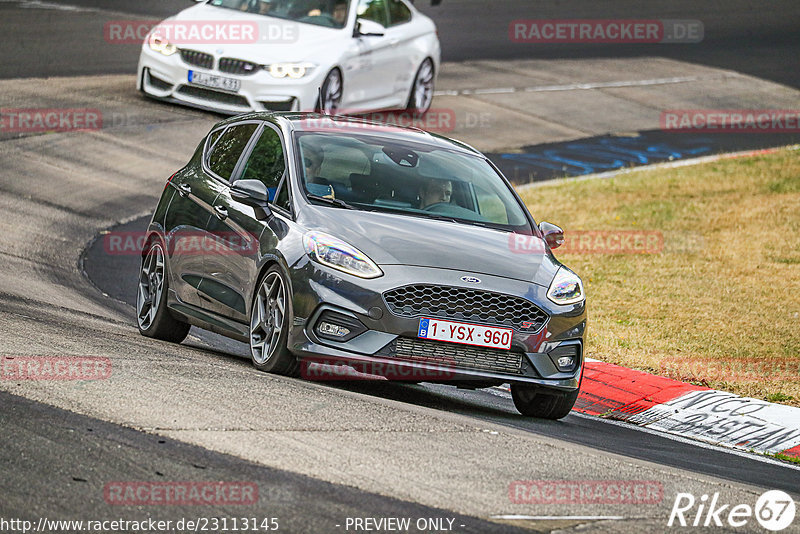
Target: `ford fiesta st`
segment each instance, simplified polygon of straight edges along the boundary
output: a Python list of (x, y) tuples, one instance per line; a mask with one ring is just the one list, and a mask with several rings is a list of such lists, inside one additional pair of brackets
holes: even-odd
[(404, 0), (202, 0), (197, 4), (162, 22), (148, 34), (140, 53), (137, 88), (148, 96), (229, 114), (266, 110), (277, 111), (313, 111), (358, 113), (383, 109), (405, 109), (421, 115), (430, 107), (440, 60), (440, 47), (434, 23)]
[(138, 286), (137, 315), (141, 334), (180, 343), (192, 324), (250, 344), (252, 363), (261, 370), (290, 376), (322, 364), (395, 379), (445, 383), (472, 388), (510, 383), (514, 404), (525, 416), (563, 418), (576, 402), (583, 369), (583, 340), (586, 322), (584, 287), (579, 277), (556, 260), (551, 251), (563, 242), (563, 232), (551, 223), (536, 223), (509, 183), (485, 156), (465, 144), (419, 130), (318, 114), (274, 114), (261, 112), (244, 115), (218, 123), (200, 144), (189, 163), (169, 179), (148, 228)]

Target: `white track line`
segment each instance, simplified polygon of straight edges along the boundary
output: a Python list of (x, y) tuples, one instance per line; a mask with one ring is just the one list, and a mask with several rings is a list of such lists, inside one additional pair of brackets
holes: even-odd
[[(483, 95), (519, 93), (567, 91), (580, 90), (588, 90), (608, 88), (635, 87), (672, 84), (692, 82), (711, 78), (698, 76), (658, 78), (641, 80), (624, 80), (604, 82), (582, 82), (567, 84), (535, 86), (522, 88), (511, 87), (455, 90), (445, 90), (433, 92), (435, 96)], [(739, 76), (736, 74), (727, 74), (720, 76), (715, 76), (712, 78), (722, 78)]]

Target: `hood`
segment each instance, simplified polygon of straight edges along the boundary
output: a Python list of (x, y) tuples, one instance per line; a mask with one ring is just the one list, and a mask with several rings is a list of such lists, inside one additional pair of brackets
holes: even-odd
[[(524, 236), (526, 246), (524, 251), (516, 252), (512, 250), (516, 234), (477, 226), (387, 213), (357, 211), (315, 205), (304, 211), (303, 225), (310, 230), (318, 230), (343, 240), (362, 251), (379, 265), (409, 265), (471, 272), (477, 274), (491, 275), (531, 282), (544, 287), (549, 286), (560, 265), (549, 252), (543, 253), (545, 243), (537, 236)], [(532, 248), (539, 252), (529, 252)]]
[(219, 8), (204, 4), (198, 4), (167, 19), (161, 23), (189, 23), (193, 22), (240, 23), (249, 25), (236, 28), (252, 27), (257, 38), (256, 42), (244, 42), (241, 38), (228, 34), (226, 39), (213, 38), (213, 42), (199, 42), (195, 39), (179, 40), (176, 44), (181, 48), (187, 48), (204, 52), (217, 56), (232, 57), (262, 64), (273, 62), (294, 62), (307, 61), (333, 46), (342, 47), (348, 36), (346, 29), (336, 29), (242, 12), (233, 9)]

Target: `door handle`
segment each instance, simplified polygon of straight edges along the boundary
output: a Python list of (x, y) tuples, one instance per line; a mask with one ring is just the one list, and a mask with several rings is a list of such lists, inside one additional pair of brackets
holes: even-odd
[(226, 208), (223, 206), (219, 205), (215, 205), (214, 208), (216, 216), (221, 220), (225, 220), (228, 216), (228, 212)]
[(191, 187), (187, 184), (183, 183), (179, 185), (178, 186), (178, 191), (180, 195), (185, 197), (186, 196), (190, 194), (191, 194)]

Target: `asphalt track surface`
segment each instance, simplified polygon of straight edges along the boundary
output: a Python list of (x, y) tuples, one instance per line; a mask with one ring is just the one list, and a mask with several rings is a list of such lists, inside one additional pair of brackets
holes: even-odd
[[(245, 480), (257, 482), (266, 503), (246, 514), (281, 516), (284, 532), (336, 532), (335, 524), (350, 516), (456, 517), (464, 532), (514, 531), (510, 527), (429, 507), (250, 463), (244, 460), (70, 412), (0, 392), (0, 494), (0, 517), (93, 517), (111, 513), (102, 499), (102, 487), (108, 480)], [(798, 87), (798, 72), (794, 67), (798, 51), (796, 3), (772, 3), (769, 10), (750, 2), (704, 4), (664, 2), (647, 4), (653, 12), (638, 12), (639, 2), (619, 2), (610, 7), (582, 1), (566, 9), (563, 3), (534, 4), (512, 1), (503, 4), (508, 11), (487, 9), (485, 2), (446, 0), (439, 8), (422, 7), (438, 21), (446, 59), (537, 57), (608, 57), (655, 54), (653, 48), (621, 45), (558, 47), (508, 46), (507, 23), (515, 18), (695, 18), (705, 21), (706, 39), (702, 45), (658, 45), (657, 54), (737, 70)], [(397, 402), (405, 406), (465, 416), (478, 424), (482, 422), (640, 460), (668, 469), (677, 468), (695, 474), (699, 481), (712, 477), (759, 490), (779, 488), (796, 494), (800, 483), (799, 470), (772, 462), (688, 443), (597, 419), (571, 415), (559, 422), (529, 421), (518, 416), (506, 394), (496, 391), (464, 391), (444, 386), (415, 386), (360, 383), (325, 385), (326, 390)], [(81, 43), (79, 30), (38, 37), (33, 28), (18, 24), (8, 27), (0, 44), (5, 60), (0, 67), (0, 77), (130, 73), (138, 51)], [(108, 256), (95, 240), (81, 262), (92, 283), (109, 297), (89, 287), (78, 288), (85, 298), (122, 314), (133, 325), (132, 297), (138, 264), (136, 256)], [(116, 2), (95, 0), (73, 0), (63, 4), (97, 6), (122, 12), (125, 16), (162, 17), (188, 5), (183, 1)], [(193, 344), (205, 350), (199, 356), (239, 367), (245, 346), (193, 329)], [(163, 519), (198, 516), (198, 507), (160, 509), (152, 515)], [(34, 304), (3, 296), (11, 315), (37, 314)], [(142, 509), (113, 508), (114, 516), (143, 519)], [(202, 507), (202, 516), (232, 516), (238, 510)], [(119, 230), (141, 229), (147, 220), (138, 218)], [(75, 23), (68, 11), (58, 14), (66, 25)], [(0, 2), (0, 15), (15, 6), (14, 2)]]
[[(497, 390), (482, 390), (470, 391), (442, 385), (424, 384), (417, 386), (365, 382), (331, 386), (445, 411), (458, 413), (525, 431), (557, 438), (606, 451), (740, 482), (796, 492), (800, 478), (800, 470), (789, 468), (785, 465), (730, 453), (718, 448), (706, 448), (683, 441), (679, 442), (659, 434), (647, 432), (632, 426), (615, 424), (592, 417), (572, 414), (560, 421), (531, 420), (520, 417), (511, 403), (509, 395)], [(102, 235), (87, 248), (81, 262), (86, 275), (99, 289), (110, 297), (130, 305), (132, 314), (135, 305), (137, 276), (140, 263), (136, 255), (110, 255), (104, 249)], [(249, 358), (249, 348), (245, 345), (193, 327), (192, 334), (211, 349), (232, 358)], [(150, 219), (145, 216), (110, 230), (121, 233), (145, 231)]]
[[(5, 496), (0, 501), (0, 517), (29, 520), (36, 524), (42, 518), (142, 521), (145, 517), (140, 506), (115, 504), (106, 488), (110, 481), (162, 481), (224, 482), (256, 484), (258, 497), (256, 505), (225, 504), (205, 506), (198, 513), (198, 506), (188, 503), (159, 507), (148, 516), (158, 521), (205, 518), (257, 517), (259, 525), (266, 518), (276, 518), (280, 531), (304, 533), (340, 531), (346, 517), (387, 517), (450, 518), (458, 531), (475, 533), (526, 532), (521, 529), (377, 495), (254, 464), (229, 456), (44, 405), (0, 391), (0, 429), (0, 462)], [(24, 494), (10, 489), (26, 487)]]
[[(659, 56), (733, 70), (800, 88), (800, 71), (797, 67), (797, 59), (800, 55), (800, 4), (793, 0), (777, 0), (764, 3), (747, 0), (714, 1), (671, 0), (598, 2), (591, 0), (558, 1), (502, 0), (498, 3), (479, 0), (444, 0), (440, 6), (432, 7), (425, 0), (417, 0), (416, 5), (437, 23), (445, 61), (462, 61), (470, 59), (549, 59)], [(4, 59), (0, 67), (0, 78), (97, 74), (129, 73), (134, 70), (138, 57), (138, 45), (110, 45), (103, 40), (102, 25), (94, 24), (86, 13), (63, 11), (52, 15), (63, 29), (43, 37), (25, 15), (14, 14), (14, 24), (5, 26), (0, 52)], [(509, 41), (509, 24), (517, 19), (663, 19), (700, 20), (704, 28), (703, 42), (691, 44), (518, 44)], [(192, 4), (190, 0), (142, 0), (134, 2), (119, 0), (49, 0), (49, 4), (61, 4), (106, 10), (100, 17), (106, 20), (125, 18), (165, 18)], [(0, 2), (0, 18), (18, 5), (12, 1)]]

